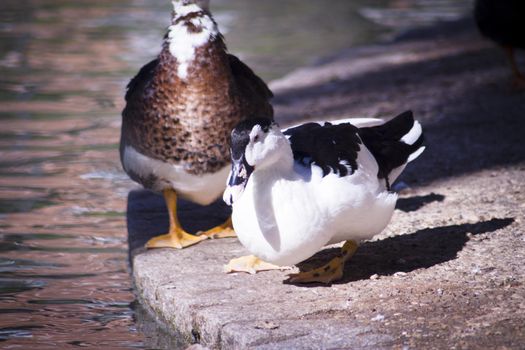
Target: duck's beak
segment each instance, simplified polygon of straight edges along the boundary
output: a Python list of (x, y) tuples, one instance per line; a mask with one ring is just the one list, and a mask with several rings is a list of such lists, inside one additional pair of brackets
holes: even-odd
[(227, 186), (225, 191), (223, 195), (223, 199), (225, 203), (231, 206), (242, 194), (247, 184), (249, 178), (254, 169), (254, 167), (248, 164), (246, 160), (244, 154), (238, 159), (232, 159), (232, 169), (229, 176)]

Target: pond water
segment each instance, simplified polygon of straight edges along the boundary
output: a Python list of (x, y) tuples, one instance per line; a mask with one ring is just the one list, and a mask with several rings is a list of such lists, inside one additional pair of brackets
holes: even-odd
[[(125, 216), (126, 198), (129, 191), (136, 187), (121, 170), (118, 157), (119, 126), (125, 85), (138, 69), (158, 52), (163, 34), (170, 18), (170, 2), (162, 0), (1, 0), (0, 8), (0, 348), (64, 348), (80, 346), (104, 348), (145, 348), (146, 336), (138, 331), (134, 319), (134, 297), (129, 274)], [(468, 8), (470, 1), (436, 0), (365, 0), (359, 1), (283, 0), (212, 0), (212, 9), (231, 51), (242, 58), (267, 80), (278, 77), (298, 66), (312, 63), (324, 56), (349, 46), (372, 42), (396, 29), (411, 25), (456, 18)]]

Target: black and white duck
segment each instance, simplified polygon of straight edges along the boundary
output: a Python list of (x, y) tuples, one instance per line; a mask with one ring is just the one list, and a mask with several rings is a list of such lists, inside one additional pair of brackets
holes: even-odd
[(348, 120), (337, 123), (308, 123), (281, 131), (275, 122), (265, 119), (253, 119), (242, 122), (232, 131), (232, 169), (223, 199), (233, 207), (233, 225), (240, 241), (252, 255), (232, 260), (226, 267), (226, 272), (239, 271), (254, 272), (280, 266), (296, 264), (310, 257), (326, 245), (345, 241), (341, 254), (322, 267), (291, 276), (291, 281), (299, 283), (316, 282), (330, 283), (342, 277), (344, 264), (356, 250), (360, 241), (367, 240), (380, 233), (389, 224), (398, 195), (390, 190), (390, 186), (401, 173), (407, 164), (419, 156), (424, 150), (422, 128), (410, 112), (406, 112), (381, 125), (362, 127), (363, 122)]

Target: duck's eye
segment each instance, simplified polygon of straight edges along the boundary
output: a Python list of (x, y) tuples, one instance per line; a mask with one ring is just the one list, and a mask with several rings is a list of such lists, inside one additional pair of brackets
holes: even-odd
[(253, 142), (257, 142), (259, 139), (259, 135), (255, 135), (254, 140), (253, 138)]

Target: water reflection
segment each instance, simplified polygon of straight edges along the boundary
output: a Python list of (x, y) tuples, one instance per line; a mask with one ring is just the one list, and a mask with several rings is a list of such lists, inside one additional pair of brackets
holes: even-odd
[[(120, 170), (117, 147), (124, 86), (140, 66), (156, 54), (170, 15), (170, 1), (111, 0), (2, 0), (0, 5), (0, 262), (0, 340), (2, 347), (23, 348), (54, 348), (68, 345), (92, 347), (141, 348), (157, 342), (138, 332), (134, 323), (132, 286), (127, 269), (126, 229), (124, 216), (127, 194), (134, 186)], [(368, 9), (397, 8), (399, 1), (375, 0), (352, 1), (340, 0), (330, 2), (294, 0), (281, 1), (211, 0), (221, 28), (225, 28), (230, 50), (243, 58), (266, 79), (277, 77), (293, 68), (348, 46), (373, 40), (387, 30), (362, 16), (363, 3)]]
[[(129, 38), (140, 34), (140, 28), (132, 28), (133, 19), (152, 12), (146, 3), (137, 5), (131, 1), (18, 1), (4, 0), (0, 6), (0, 120), (2, 127), (0, 138), (0, 251), (2, 255), (0, 262), (0, 339), (3, 347), (61, 347), (66, 345), (128, 348), (143, 347), (143, 336), (136, 331), (130, 304), (134, 299), (127, 269), (127, 253), (123, 215), (125, 195), (133, 185), (122, 176), (110, 176), (120, 173), (117, 154), (119, 115), (123, 86), (135, 67), (121, 53), (133, 56), (127, 45)], [(160, 10), (162, 1), (155, 5)]]

